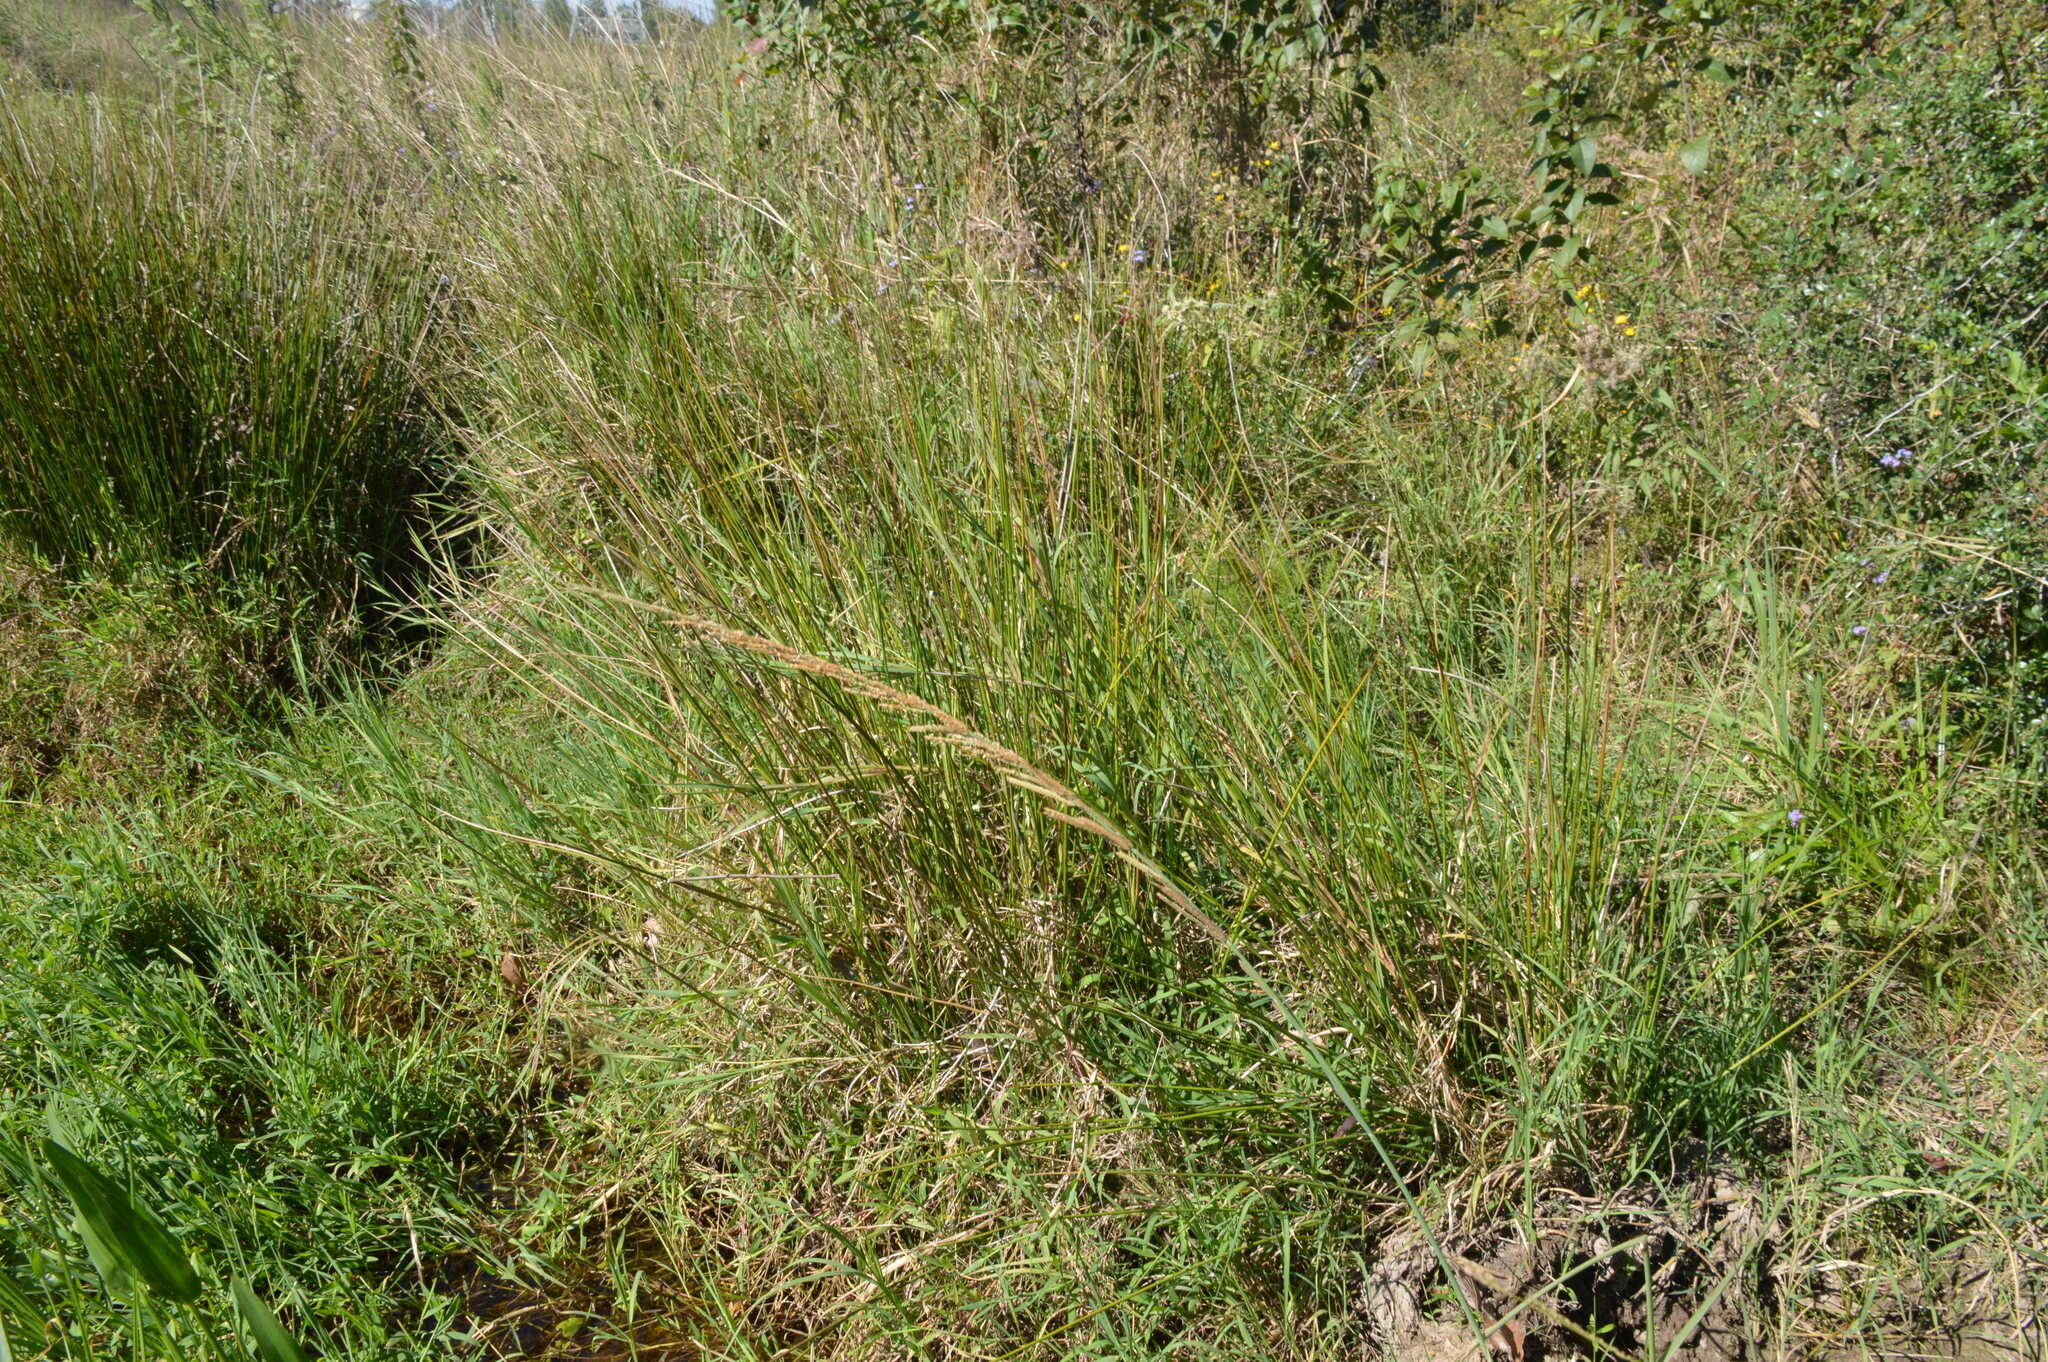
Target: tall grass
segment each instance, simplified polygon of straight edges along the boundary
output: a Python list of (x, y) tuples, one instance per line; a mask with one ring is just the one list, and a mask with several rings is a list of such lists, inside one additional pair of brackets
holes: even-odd
[[(1785, 1235), (1725, 1266), (1760, 1281), (1767, 1252), (1819, 1274), (1972, 1244), (2035, 1252), (2042, 1144), (1940, 1130), (1954, 1182), (1878, 1167), (1920, 1139), (1880, 1072), (1968, 1001), (1990, 1031), (2039, 1037), (1981, 1002), (2032, 976), (2041, 887), (2024, 785), (1933, 678), (1867, 523), (1875, 473), (1800, 444), (1714, 321), (1738, 247), (1697, 222), (1771, 157), (1714, 93), (1726, 190), (1643, 152), (1639, 216), (1612, 224), (1576, 321), (1556, 287), (1513, 279), (1489, 299), (1518, 331), (1478, 328), (1411, 367), (1389, 313), (1336, 317), (1303, 266), (1294, 170), (1244, 173), (1190, 70), (1144, 73), (1080, 114), (1103, 184), (1077, 205), (1046, 168), (1045, 101), (1074, 53), (951, 53), (945, 89), (862, 103), (763, 75), (723, 33), (639, 51), (514, 35), (490, 46), (342, 28), (304, 32), (303, 107), (220, 137), (220, 113), (18, 118), (3, 243), (42, 272), (2, 284), (18, 334), (43, 340), (5, 414), (22, 541), (65, 566), (184, 562), (333, 610), (389, 567), (452, 418), (482, 547), (422, 613), (446, 640), (437, 661), (388, 691), (296, 713), (299, 738), (189, 795), (149, 791), (129, 837), (37, 809), (15, 858), (54, 838), (80, 868), (27, 879), (0, 1024), (27, 1042), (8, 1082), (80, 1114), (79, 1152), (109, 1167), (191, 1171), (163, 1214), (220, 1281), (246, 1274), (336, 1356), (457, 1346), (733, 1356), (1369, 1356), (1364, 1284), (1412, 1230), (1439, 1256), (1576, 1233), (1562, 1208), (1690, 1204), (1705, 1171), (1755, 1185)], [(1519, 17), (1442, 52), (1388, 56), (1394, 84), (1370, 147), (1264, 129), (1261, 161), (1515, 182)], [(32, 1242), (99, 1356), (121, 1337), (29, 1156), (27, 1097), (0, 1117)], [(2031, 1088), (1957, 1078), (1992, 1129), (2039, 1110)], [(1506, 1338), (1447, 1275), (1443, 1319), (1479, 1344)], [(247, 1130), (209, 1125), (189, 1074), (232, 1093)], [(250, 1183), (306, 1233), (219, 1207)], [(1787, 1293), (1782, 1336), (1841, 1303)], [(212, 139), (185, 165), (170, 138), (197, 124)], [(351, 1169), (394, 1192), (353, 1198)]]
[(0, 151), (0, 343), (19, 360), (0, 394), (0, 534), (71, 574), (197, 569), (205, 584), (270, 617), (273, 635), (299, 629), (306, 644), (324, 627), (357, 619), (376, 590), (393, 588), (414, 567), (424, 508), (450, 474), (443, 394), (432, 390), (431, 370), (446, 322), (446, 293), (376, 205), (402, 189), (359, 161), (264, 157), (198, 143), (172, 121), (10, 105)]

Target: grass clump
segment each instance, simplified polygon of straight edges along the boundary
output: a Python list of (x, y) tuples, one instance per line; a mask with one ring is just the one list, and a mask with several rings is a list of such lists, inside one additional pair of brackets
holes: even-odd
[(427, 385), (446, 318), (438, 283), (365, 206), (392, 190), (361, 164), (252, 161), (186, 146), (170, 123), (58, 111), (10, 121), (0, 145), (0, 337), (21, 361), (0, 393), (0, 534), (69, 576), (179, 572), (242, 618), (265, 617), (255, 660), (278, 665), (295, 649), (316, 659), (377, 618), (376, 593), (399, 591), (416, 571), (429, 500), (446, 488), (450, 454), (442, 403)]

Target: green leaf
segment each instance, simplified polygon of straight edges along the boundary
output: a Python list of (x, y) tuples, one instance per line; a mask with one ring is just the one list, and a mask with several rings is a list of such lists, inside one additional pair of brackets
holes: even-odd
[(1681, 162), (1687, 172), (1694, 175), (1703, 174), (1708, 166), (1712, 140), (1711, 136), (1702, 136), (1686, 143), (1680, 150), (1679, 154)]
[(1561, 270), (1567, 266), (1579, 255), (1583, 244), (1581, 238), (1571, 235), (1557, 249), (1553, 257), (1553, 265)]
[(89, 1258), (109, 1293), (117, 1297), (125, 1298), (130, 1296), (133, 1288), (133, 1278), (125, 1259), (95, 1228), (94, 1223), (81, 1213), (74, 1218), (74, 1228), (84, 1242)]
[(157, 1294), (173, 1302), (190, 1303), (199, 1295), (200, 1283), (189, 1258), (154, 1213), (134, 1201), (120, 1185), (52, 1138), (41, 1142), (44, 1161), (77, 1210), (80, 1231), (95, 1266), (112, 1291), (124, 1293), (131, 1273)]
[(310, 1362), (310, 1357), (285, 1329), (277, 1317), (246, 1282), (238, 1279), (231, 1284), (231, 1292), (238, 1312), (254, 1338), (257, 1351), (265, 1362)]
[(1591, 175), (1597, 162), (1597, 139), (1589, 136), (1580, 139), (1571, 145), (1570, 154), (1573, 164), (1581, 175)]

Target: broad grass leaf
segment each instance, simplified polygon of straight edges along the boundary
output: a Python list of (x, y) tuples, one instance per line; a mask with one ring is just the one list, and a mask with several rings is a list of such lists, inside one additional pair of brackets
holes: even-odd
[(190, 1303), (199, 1295), (200, 1283), (189, 1258), (154, 1214), (134, 1201), (120, 1185), (52, 1138), (41, 1142), (45, 1162), (77, 1210), (80, 1231), (96, 1267), (114, 1292), (125, 1292), (129, 1275), (140, 1279), (151, 1291), (175, 1303)]
[(310, 1356), (293, 1338), (270, 1309), (246, 1282), (238, 1279), (231, 1284), (231, 1291), (237, 1311), (251, 1332), (258, 1352), (265, 1362), (311, 1362)]

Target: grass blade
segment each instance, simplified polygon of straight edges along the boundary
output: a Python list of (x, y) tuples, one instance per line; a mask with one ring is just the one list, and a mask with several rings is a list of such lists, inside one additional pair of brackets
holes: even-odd
[(237, 1311), (253, 1335), (257, 1350), (265, 1362), (310, 1362), (310, 1355), (301, 1348), (270, 1309), (246, 1282), (238, 1279), (232, 1283), (231, 1290)]
[(54, 1139), (46, 1138), (41, 1145), (45, 1162), (77, 1210), (79, 1227), (95, 1266), (112, 1291), (124, 1292), (131, 1274), (164, 1299), (188, 1304), (197, 1298), (201, 1284), (188, 1256), (179, 1248), (176, 1240), (153, 1213), (135, 1201), (121, 1186)]

